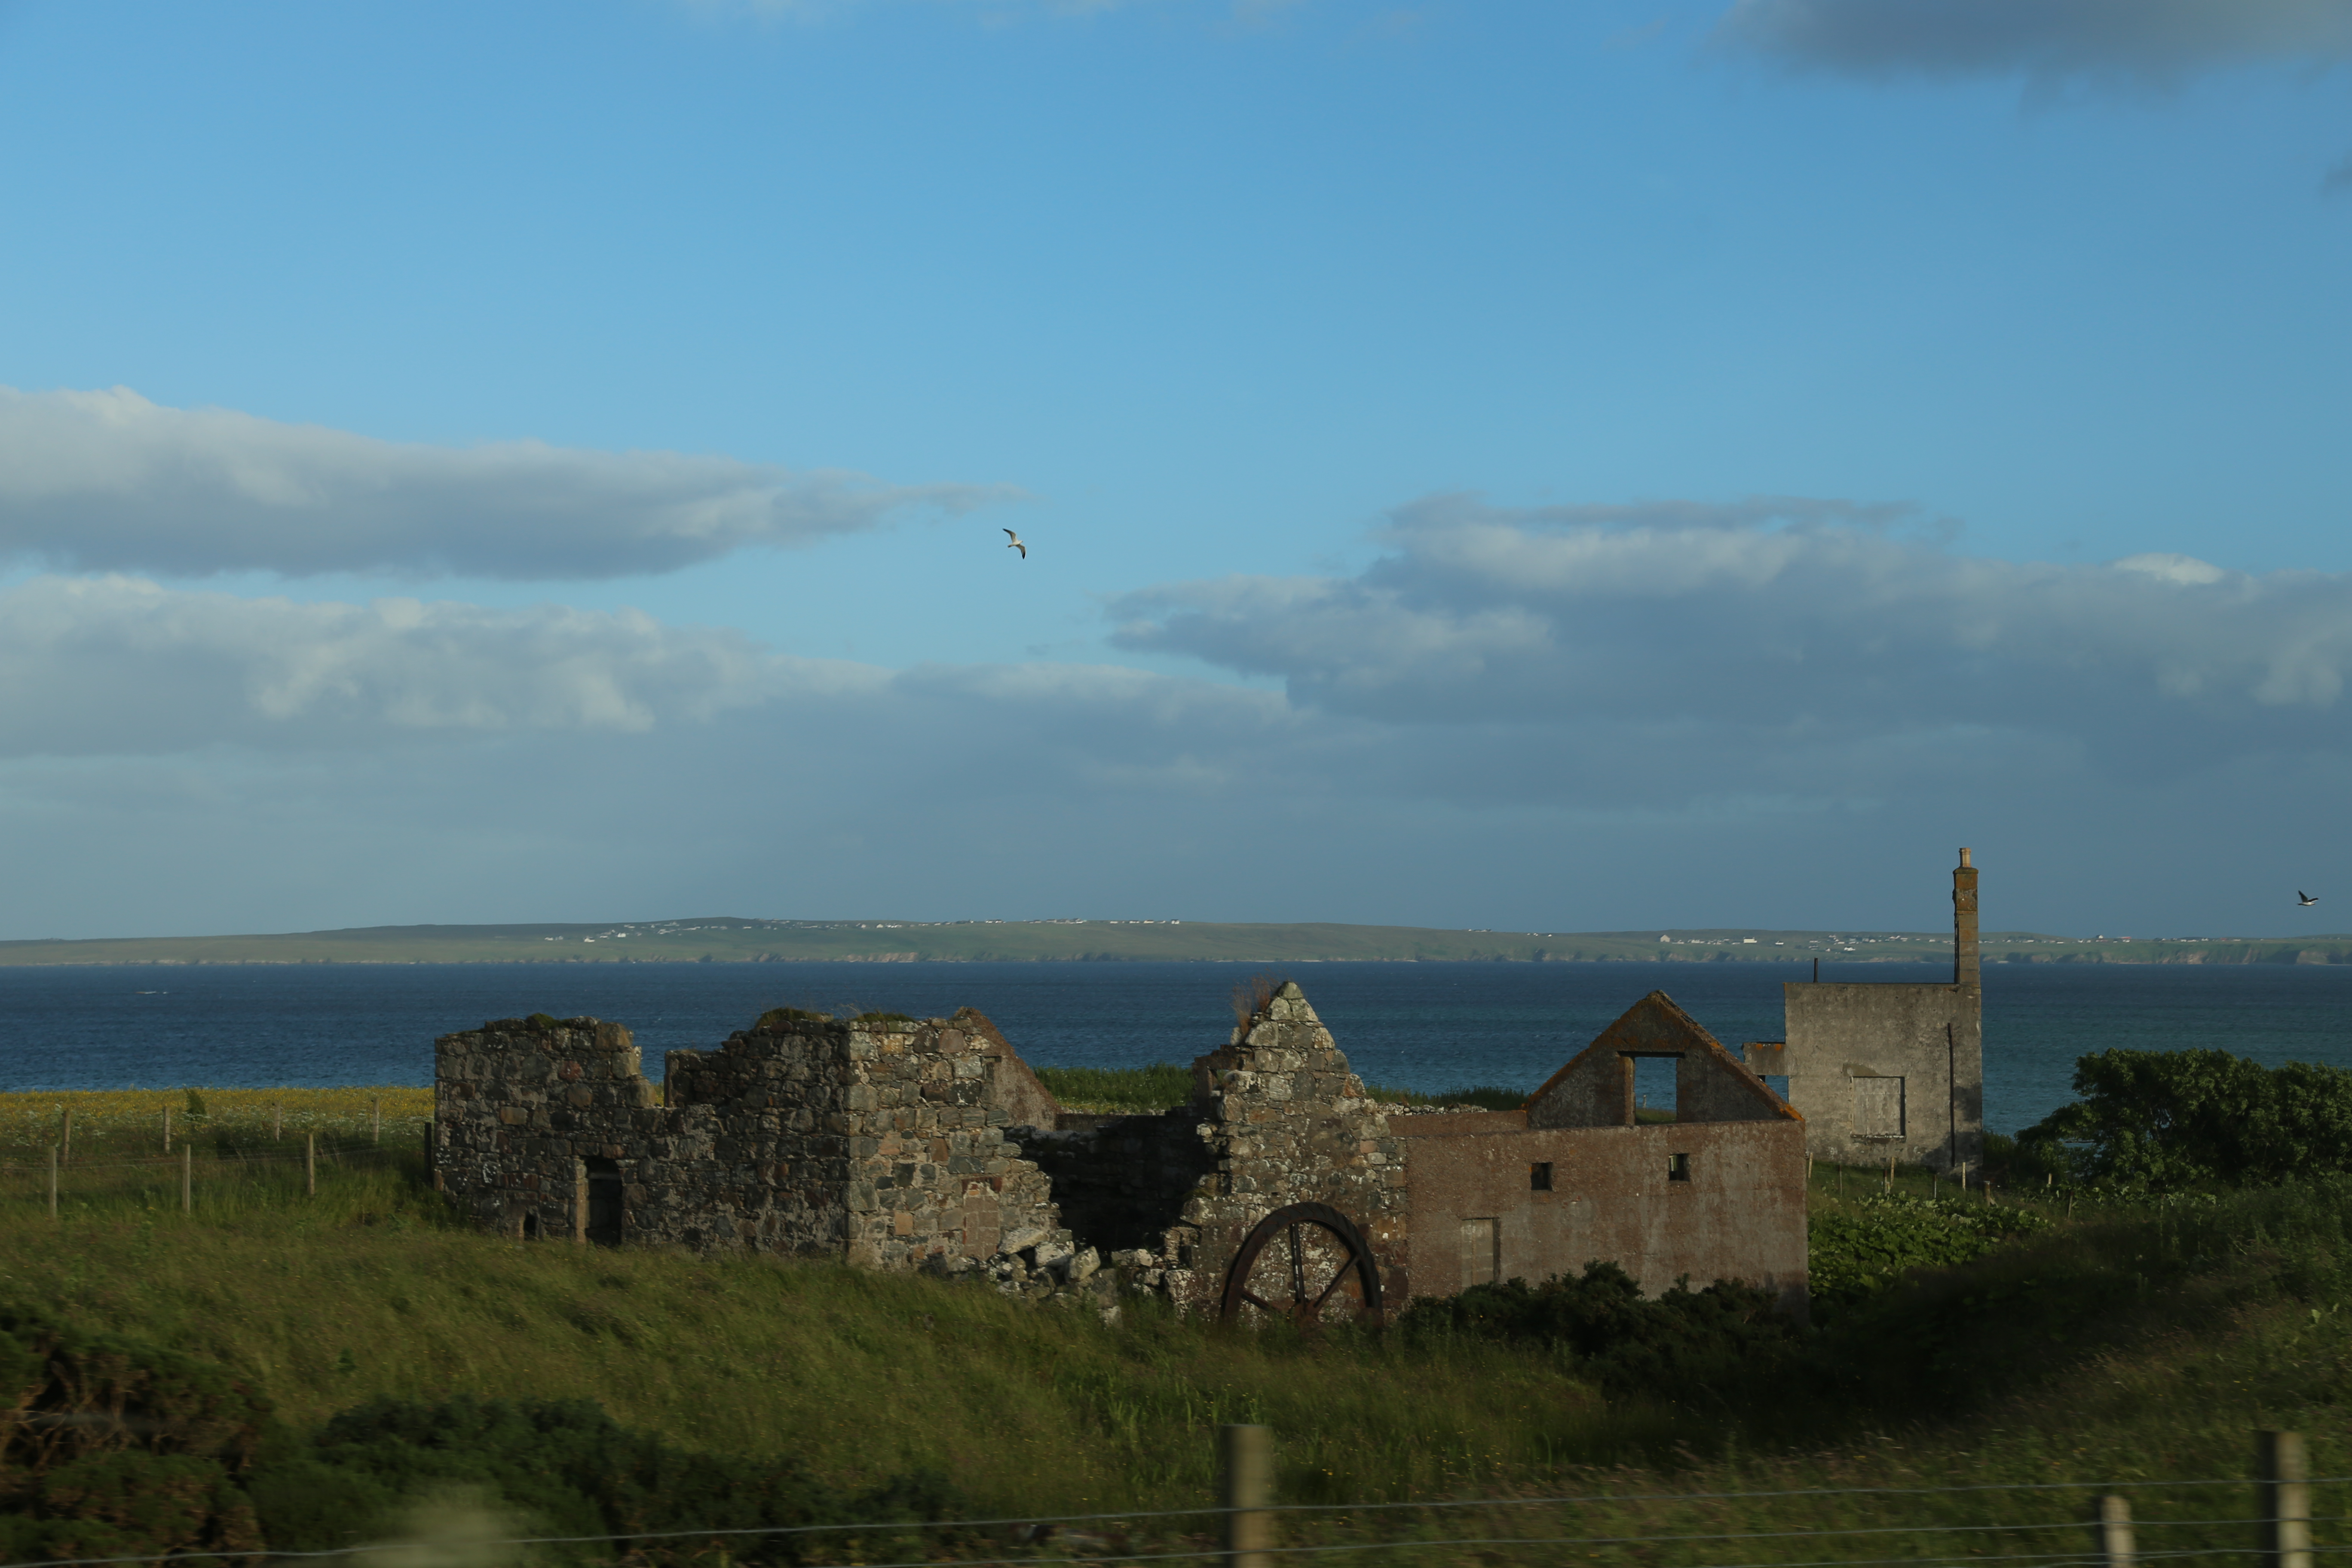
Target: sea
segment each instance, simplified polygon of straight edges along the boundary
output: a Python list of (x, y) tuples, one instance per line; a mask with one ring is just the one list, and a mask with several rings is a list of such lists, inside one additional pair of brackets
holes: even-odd
[[(1204, 963), (468, 964), (14, 967), (0, 969), (0, 1090), (430, 1084), (436, 1036), (532, 1012), (614, 1019), (630, 1027), (655, 1078), (668, 1049), (714, 1047), (772, 1005), (942, 1016), (965, 1005), (982, 1009), (1033, 1065), (1117, 1068), (1190, 1060), (1229, 1037), (1234, 989), (1268, 966)], [(1358, 1072), (1371, 1083), (1433, 1093), (1477, 1085), (1531, 1089), (1643, 994), (1662, 988), (1728, 1046), (1782, 1037), (1781, 984), (1811, 977), (1810, 965), (1761, 963), (1285, 963), (1275, 971), (1298, 982)], [(2273, 1066), (2293, 1060), (2352, 1068), (2352, 966), (2000, 965), (1985, 968), (1986, 1125), (2014, 1132), (2068, 1100), (2075, 1058), (2098, 1050), (2219, 1047)], [(1824, 964), (1822, 980), (1948, 982), (1949, 964)]]

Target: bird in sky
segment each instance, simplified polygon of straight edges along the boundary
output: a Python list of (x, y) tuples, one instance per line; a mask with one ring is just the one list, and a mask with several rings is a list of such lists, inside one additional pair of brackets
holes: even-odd
[(2306, 894), (2298, 889), (2298, 896), (2299, 907), (2306, 907), (2316, 903), (2317, 900), (2314, 897)]
[(1008, 528), (1002, 530), (1008, 534), (1008, 548), (1013, 548), (1020, 552), (1022, 558), (1025, 561), (1026, 553), (1025, 545), (1013, 530)]

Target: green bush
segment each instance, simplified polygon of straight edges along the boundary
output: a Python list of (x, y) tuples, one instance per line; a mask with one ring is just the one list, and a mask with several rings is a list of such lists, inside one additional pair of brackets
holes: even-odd
[(2075, 1175), (2092, 1180), (2158, 1189), (2213, 1184), (2262, 1184), (2352, 1168), (2352, 1070), (2294, 1062), (2273, 1069), (2219, 1049), (2159, 1052), (2116, 1049), (2079, 1058), (2073, 1081), (2078, 1099), (2021, 1134), (2021, 1145), (2063, 1160)]
[[(543, 1535), (608, 1537), (709, 1530), (714, 1534), (635, 1542), (634, 1550), (659, 1563), (721, 1553), (733, 1558), (798, 1562), (803, 1537), (716, 1532), (956, 1516), (965, 1506), (951, 1485), (931, 1473), (898, 1477), (863, 1496), (845, 1498), (824, 1489), (796, 1461), (740, 1458), (685, 1451), (656, 1435), (623, 1427), (593, 1401), (517, 1402), (461, 1397), (436, 1405), (383, 1398), (332, 1416), (304, 1449), (285, 1454), (257, 1469), (251, 1487), (263, 1531), (276, 1550), (332, 1550), (383, 1529), (404, 1509), (462, 1489), (490, 1493), (504, 1510)], [(829, 1553), (854, 1532), (825, 1537)], [(607, 1559), (614, 1551), (600, 1546), (584, 1554)]]
[(2035, 1211), (1963, 1200), (1934, 1200), (1891, 1194), (1873, 1194), (1849, 1204), (1843, 1211), (1815, 1214), (1809, 1220), (1809, 1286), (1814, 1310), (1826, 1314), (1887, 1288), (1911, 1269), (1948, 1268), (1972, 1261), (2006, 1237), (2047, 1228), (2050, 1222)]
[(0, 1308), (0, 1407), (17, 1418), (0, 1422), (0, 1554), (8, 1559), (252, 1551), (261, 1545), (253, 1510), (237, 1484), (273, 1428), (268, 1405), (225, 1371), (133, 1339), (81, 1332), (30, 1309)]
[(1643, 1297), (1637, 1282), (1614, 1262), (1592, 1261), (1580, 1277), (1556, 1276), (1533, 1286), (1522, 1279), (1473, 1286), (1453, 1297), (1418, 1299), (1399, 1318), (1397, 1327), (1408, 1342), (1446, 1334), (1558, 1349), (1574, 1356), (1580, 1371), (1612, 1394), (1642, 1393), (1670, 1399), (1720, 1397), (1787, 1363), (1798, 1350), (1799, 1332), (1770, 1292), (1748, 1285), (1721, 1280), (1695, 1292), (1685, 1280), (1655, 1299)]

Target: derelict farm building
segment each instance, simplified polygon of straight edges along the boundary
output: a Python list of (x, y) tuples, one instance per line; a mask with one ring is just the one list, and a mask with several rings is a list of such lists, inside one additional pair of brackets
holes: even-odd
[[(1286, 984), (1195, 1067), (1192, 1100), (1159, 1115), (1101, 1117), (1063, 1111), (990, 1022), (970, 1008), (947, 1020), (772, 1011), (715, 1050), (669, 1053), (665, 1098), (644, 1077), (627, 1029), (592, 1018), (504, 1020), (436, 1041), (436, 1180), (485, 1227), (520, 1237), (839, 1257), (866, 1268), (975, 1273), (1024, 1292), (1150, 1290), (1190, 1310), (1387, 1309), (1489, 1279), (1573, 1273), (1596, 1258), (1616, 1260), (1654, 1293), (1681, 1278), (1752, 1281), (1802, 1310), (1806, 1268), (1804, 1121), (1661, 992), (1645, 996), (1517, 1110), (1413, 1114), (1372, 1102), (1297, 985)], [(1676, 1120), (1653, 1124), (1636, 1117), (1632, 1063), (1643, 1056), (1676, 1059)]]

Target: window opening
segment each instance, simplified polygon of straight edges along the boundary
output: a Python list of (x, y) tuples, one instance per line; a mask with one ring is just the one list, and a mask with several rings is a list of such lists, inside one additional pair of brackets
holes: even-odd
[(1530, 1163), (1530, 1191), (1549, 1192), (1553, 1190), (1553, 1164), (1549, 1161)]
[(541, 1238), (541, 1233), (540, 1216), (535, 1213), (529, 1213), (524, 1217), (521, 1229), (522, 1237), (527, 1240), (536, 1240)]
[(1674, 1057), (1637, 1056), (1633, 1058), (1634, 1075), (1635, 1121), (1640, 1123), (1671, 1122), (1676, 1120), (1676, 1072), (1680, 1058)]
[(1668, 1155), (1668, 1180), (1674, 1182), (1687, 1182), (1691, 1180), (1691, 1155), (1686, 1152), (1678, 1152)]

